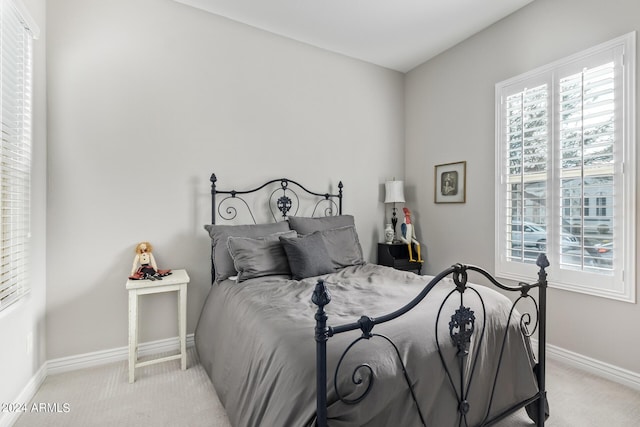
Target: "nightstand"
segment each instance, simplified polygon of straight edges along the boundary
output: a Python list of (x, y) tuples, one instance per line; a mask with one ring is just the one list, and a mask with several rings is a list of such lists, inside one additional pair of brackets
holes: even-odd
[[(129, 292), (129, 383), (135, 382), (135, 368), (177, 359), (181, 359), (181, 369), (186, 370), (186, 315), (187, 285), (190, 280), (186, 270), (173, 270), (171, 275), (163, 277), (162, 280), (127, 280), (126, 288)], [(138, 362), (137, 356), (138, 338), (138, 296), (143, 295), (176, 291), (178, 294), (178, 329), (180, 345), (180, 354), (153, 359), (142, 362)]]
[(378, 264), (395, 268), (396, 269), (408, 271), (417, 271), (417, 274), (421, 274), (421, 270), (424, 263), (415, 262), (409, 261), (409, 254), (407, 244), (400, 242), (388, 244), (386, 243), (378, 243)]

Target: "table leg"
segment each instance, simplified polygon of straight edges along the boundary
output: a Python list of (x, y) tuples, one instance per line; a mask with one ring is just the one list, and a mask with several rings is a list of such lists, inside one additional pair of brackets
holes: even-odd
[(132, 290), (129, 293), (129, 383), (133, 383), (135, 380), (135, 367), (137, 360), (138, 330), (138, 293)]
[(181, 359), (181, 369), (186, 370), (187, 361), (186, 358), (186, 304), (187, 300), (186, 283), (180, 286), (178, 294), (178, 314), (179, 318), (178, 322), (179, 328), (180, 349)]

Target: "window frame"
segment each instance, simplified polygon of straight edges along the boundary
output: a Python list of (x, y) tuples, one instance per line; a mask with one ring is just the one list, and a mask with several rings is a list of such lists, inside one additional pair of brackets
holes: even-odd
[[(548, 158), (546, 168), (546, 198), (547, 250), (551, 265), (548, 270), (551, 287), (634, 303), (636, 299), (635, 269), (636, 245), (636, 114), (636, 31), (622, 36), (496, 84), (495, 89), (495, 151), (496, 165), (495, 188), (495, 245), (496, 249), (495, 270), (498, 277), (515, 280), (527, 280), (536, 270), (535, 263), (511, 262), (507, 256), (514, 245), (508, 246), (508, 211), (507, 194), (508, 186), (506, 169), (508, 148), (506, 129), (506, 118), (504, 102), (508, 96), (546, 83), (549, 93), (546, 99), (548, 116), (547, 133)], [(561, 247), (562, 192), (557, 167), (560, 149), (559, 81), (567, 75), (567, 69), (602, 63), (602, 58), (607, 56), (621, 59), (620, 75), (615, 77), (622, 87), (614, 90), (622, 96), (616, 98), (615, 126), (621, 126), (616, 137), (613, 178), (616, 195), (612, 197), (616, 202), (613, 221), (615, 225), (614, 239), (621, 269), (614, 268), (610, 276), (584, 271), (570, 271), (553, 262), (560, 257)], [(598, 205), (594, 199), (591, 205), (583, 207), (600, 213), (609, 207)], [(606, 288), (602, 288), (602, 277), (611, 277)], [(587, 217), (582, 210), (582, 218)]]

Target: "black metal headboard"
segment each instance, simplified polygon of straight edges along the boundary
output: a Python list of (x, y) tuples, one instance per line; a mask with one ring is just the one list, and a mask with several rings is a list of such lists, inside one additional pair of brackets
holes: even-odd
[[(236, 218), (238, 212), (236, 207), (228, 203), (232, 200), (238, 202), (245, 207), (254, 224), (257, 223), (253, 211), (243, 196), (265, 189), (265, 192), (270, 192), (267, 196), (267, 203), (274, 222), (279, 220), (276, 214), (280, 215), (280, 219), (286, 219), (288, 215), (295, 216), (300, 210), (300, 199), (298, 192), (311, 196), (316, 200), (313, 210), (309, 216), (327, 216), (342, 215), (343, 183), (339, 181), (337, 194), (312, 192), (294, 180), (286, 178), (273, 179), (255, 188), (243, 191), (233, 190), (219, 190), (216, 185), (217, 179), (215, 173), (210, 176), (211, 186), (212, 211), (211, 223), (216, 225), (216, 212), (223, 221), (231, 221)], [(225, 195), (218, 201), (217, 195)]]

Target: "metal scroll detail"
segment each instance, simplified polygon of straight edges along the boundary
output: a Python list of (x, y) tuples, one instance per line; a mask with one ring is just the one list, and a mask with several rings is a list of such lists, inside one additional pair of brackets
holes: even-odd
[(363, 316), (359, 319), (358, 323), (362, 332), (362, 336), (352, 342), (346, 349), (341, 356), (335, 370), (334, 377), (334, 385), (336, 394), (339, 400), (346, 404), (353, 405), (363, 400), (369, 393), (373, 385), (375, 379), (373, 370), (369, 364), (363, 363), (356, 366), (351, 376), (351, 380), (354, 385), (359, 386), (366, 382), (366, 388), (359, 396), (353, 399), (347, 399), (340, 391), (338, 385), (338, 373), (346, 356), (357, 343), (363, 340), (368, 340), (375, 336), (388, 339), (380, 335), (374, 334), (371, 332), (374, 326), (373, 319), (367, 316)]
[[(340, 369), (346, 356), (355, 345), (361, 342), (368, 342), (374, 338), (382, 339), (392, 347), (402, 370), (404, 378), (423, 426), (426, 425), (422, 412), (418, 404), (413, 386), (414, 382), (410, 379), (398, 348), (388, 337), (371, 332), (377, 321), (367, 316), (363, 316), (358, 320), (356, 328), (362, 330), (362, 335), (351, 343), (343, 352), (336, 366), (334, 376), (334, 389), (339, 400), (345, 404), (352, 405), (359, 403), (367, 396), (372, 389), (375, 377), (372, 367), (366, 363), (361, 363), (355, 367), (351, 375), (351, 382), (357, 387), (365, 384), (365, 389), (356, 398), (347, 398), (339, 391), (338, 380)], [(320, 279), (317, 283), (311, 298), (312, 302), (318, 307), (315, 316), (316, 321), (315, 336), (317, 347), (316, 358), (317, 416), (316, 425), (320, 427), (327, 427), (327, 385), (326, 366), (327, 362), (326, 345), (328, 338), (339, 332), (346, 332), (346, 330), (337, 330), (326, 325), (327, 315), (324, 308), (332, 300), (324, 280)]]
[(463, 357), (468, 355), (472, 336), (474, 332), (475, 320), (474, 311), (463, 305), (463, 295), (467, 288), (467, 272), (461, 266), (453, 272), (453, 279), (456, 286), (456, 290), (460, 293), (461, 299), (460, 307), (453, 314), (449, 323), (449, 333), (453, 343), (458, 349), (458, 357)]
[[(220, 219), (228, 222), (236, 220), (240, 216), (246, 215), (255, 225), (257, 221), (253, 209), (259, 208), (255, 213), (269, 212), (274, 222), (285, 220), (290, 216), (297, 215), (302, 204), (306, 205), (305, 209), (313, 209), (311, 217), (342, 215), (342, 195), (343, 183), (338, 182), (338, 194), (322, 193), (317, 193), (309, 190), (295, 181), (286, 178), (282, 178), (269, 181), (256, 188), (244, 191), (226, 191), (218, 190), (216, 185), (217, 179), (214, 173), (211, 177), (212, 189), (212, 224), (216, 223), (216, 213)], [(216, 195), (225, 195), (217, 204)], [(263, 188), (265, 192), (263, 197), (259, 193)], [(302, 200), (299, 193), (305, 198)], [(250, 199), (245, 199), (246, 195)]]
[(533, 304), (534, 308), (533, 312), (536, 314), (532, 329), (530, 326), (532, 322), (531, 315), (529, 312), (523, 312), (520, 318), (520, 328), (523, 335), (531, 338), (538, 328), (539, 322), (539, 315), (540, 311), (537, 300), (528, 294), (532, 286), (521, 281), (519, 284), (521, 291), (521, 296), (513, 303), (512, 312), (521, 301), (528, 300)]
[(318, 211), (319, 210), (323, 211), (322, 216), (327, 217), (336, 215), (336, 212), (339, 212), (339, 207), (336, 202), (331, 199), (326, 198), (318, 201), (315, 205), (311, 217), (315, 217)]
[(334, 389), (339, 400), (346, 404), (352, 405), (361, 402), (369, 393), (373, 385), (375, 377), (372, 369), (370, 365), (366, 363), (362, 363), (356, 366), (353, 371), (351, 376), (351, 380), (354, 385), (359, 386), (366, 382), (366, 388), (362, 391), (360, 395), (352, 399), (347, 399), (341, 392), (338, 386), (338, 378), (341, 366), (346, 356), (355, 345), (362, 340), (372, 338), (370, 337), (360, 337), (351, 343), (343, 353), (338, 362), (334, 375)]
[(290, 210), (292, 206), (292, 199), (286, 196), (281, 196), (277, 201), (277, 205), (278, 209), (282, 212), (283, 216), (287, 216), (288, 211)]
[(449, 323), (449, 332), (453, 343), (458, 349), (458, 357), (463, 357), (468, 355), (472, 336), (474, 331), (475, 321), (474, 311), (467, 307), (460, 306), (451, 317), (451, 321)]
[[(467, 426), (467, 416), (471, 408), (471, 404), (468, 399), (472, 387), (480, 352), (476, 351), (471, 354), (470, 347), (475, 335), (476, 342), (475, 347), (479, 348), (482, 344), (485, 335), (486, 315), (486, 309), (483, 299), (476, 289), (467, 285), (467, 272), (465, 266), (458, 264), (453, 266), (452, 277), (456, 287), (444, 299), (440, 306), (436, 320), (436, 343), (441, 362), (452, 389), (458, 402), (458, 426)], [(448, 325), (449, 338), (451, 343), (456, 350), (457, 364), (457, 370), (446, 361), (445, 350), (439, 338), (438, 332), (441, 315), (450, 298), (455, 295), (459, 295), (459, 303), (458, 307), (451, 316)], [(477, 313), (465, 304), (465, 296), (467, 291), (476, 296), (480, 303), (480, 315), (482, 319), (480, 331), (476, 330)], [(465, 367), (470, 363), (469, 370)]]
[[(282, 218), (285, 219), (290, 215), (294, 216), (298, 213), (300, 205), (300, 199), (298, 195), (289, 185), (289, 181), (283, 179), (280, 183), (280, 188), (275, 189), (271, 194), (270, 201), (275, 199), (275, 203), (270, 202), (269, 205), (273, 219), (277, 221), (276, 212), (273, 208), (274, 203)], [(325, 217), (336, 215), (336, 212), (340, 212), (338, 204), (333, 200), (329, 194), (323, 194), (321, 199), (317, 201), (314, 205), (311, 217), (314, 217), (318, 214)]]
[(323, 216), (327, 217), (342, 214), (342, 193), (343, 185), (341, 180), (338, 185), (338, 193), (339, 195), (338, 200), (339, 204), (335, 202), (334, 198), (329, 193), (321, 194), (322, 195), (317, 194), (315, 195), (323, 197), (315, 205), (311, 216), (315, 217), (319, 209), (324, 209)]
[(336, 367), (334, 375), (334, 389), (339, 400), (345, 404), (352, 405), (359, 403), (369, 394), (372, 389), (374, 383), (375, 377), (374, 371), (369, 364), (365, 363), (358, 364), (354, 369), (351, 376), (351, 382), (356, 386), (360, 386), (366, 384), (364, 389), (359, 395), (354, 398), (348, 399), (341, 393), (338, 386), (339, 371), (346, 356), (355, 345), (360, 342), (369, 341), (374, 338), (379, 338), (391, 346), (402, 371), (404, 379), (416, 408), (423, 427), (426, 424), (413, 387), (414, 383), (409, 376), (397, 345), (390, 339), (382, 334), (372, 333), (375, 322), (372, 318), (363, 315), (358, 322), (362, 331), (362, 335), (351, 343), (342, 354)]
[(238, 214), (237, 208), (231, 203), (235, 201), (241, 202), (244, 205), (254, 224), (257, 223), (255, 218), (248, 204), (242, 197), (238, 197), (235, 192), (231, 192), (231, 195), (222, 199), (219, 203), (217, 208), (219, 217), (226, 221), (230, 221), (236, 218)]
[(291, 209), (295, 206), (293, 213), (294, 216), (298, 212), (299, 204), (299, 197), (296, 192), (289, 187), (289, 181), (283, 178), (280, 182), (280, 187), (275, 189), (271, 194), (269, 198), (269, 208), (274, 221), (278, 221), (276, 215), (276, 211), (273, 206), (274, 204), (283, 219), (287, 218)]

